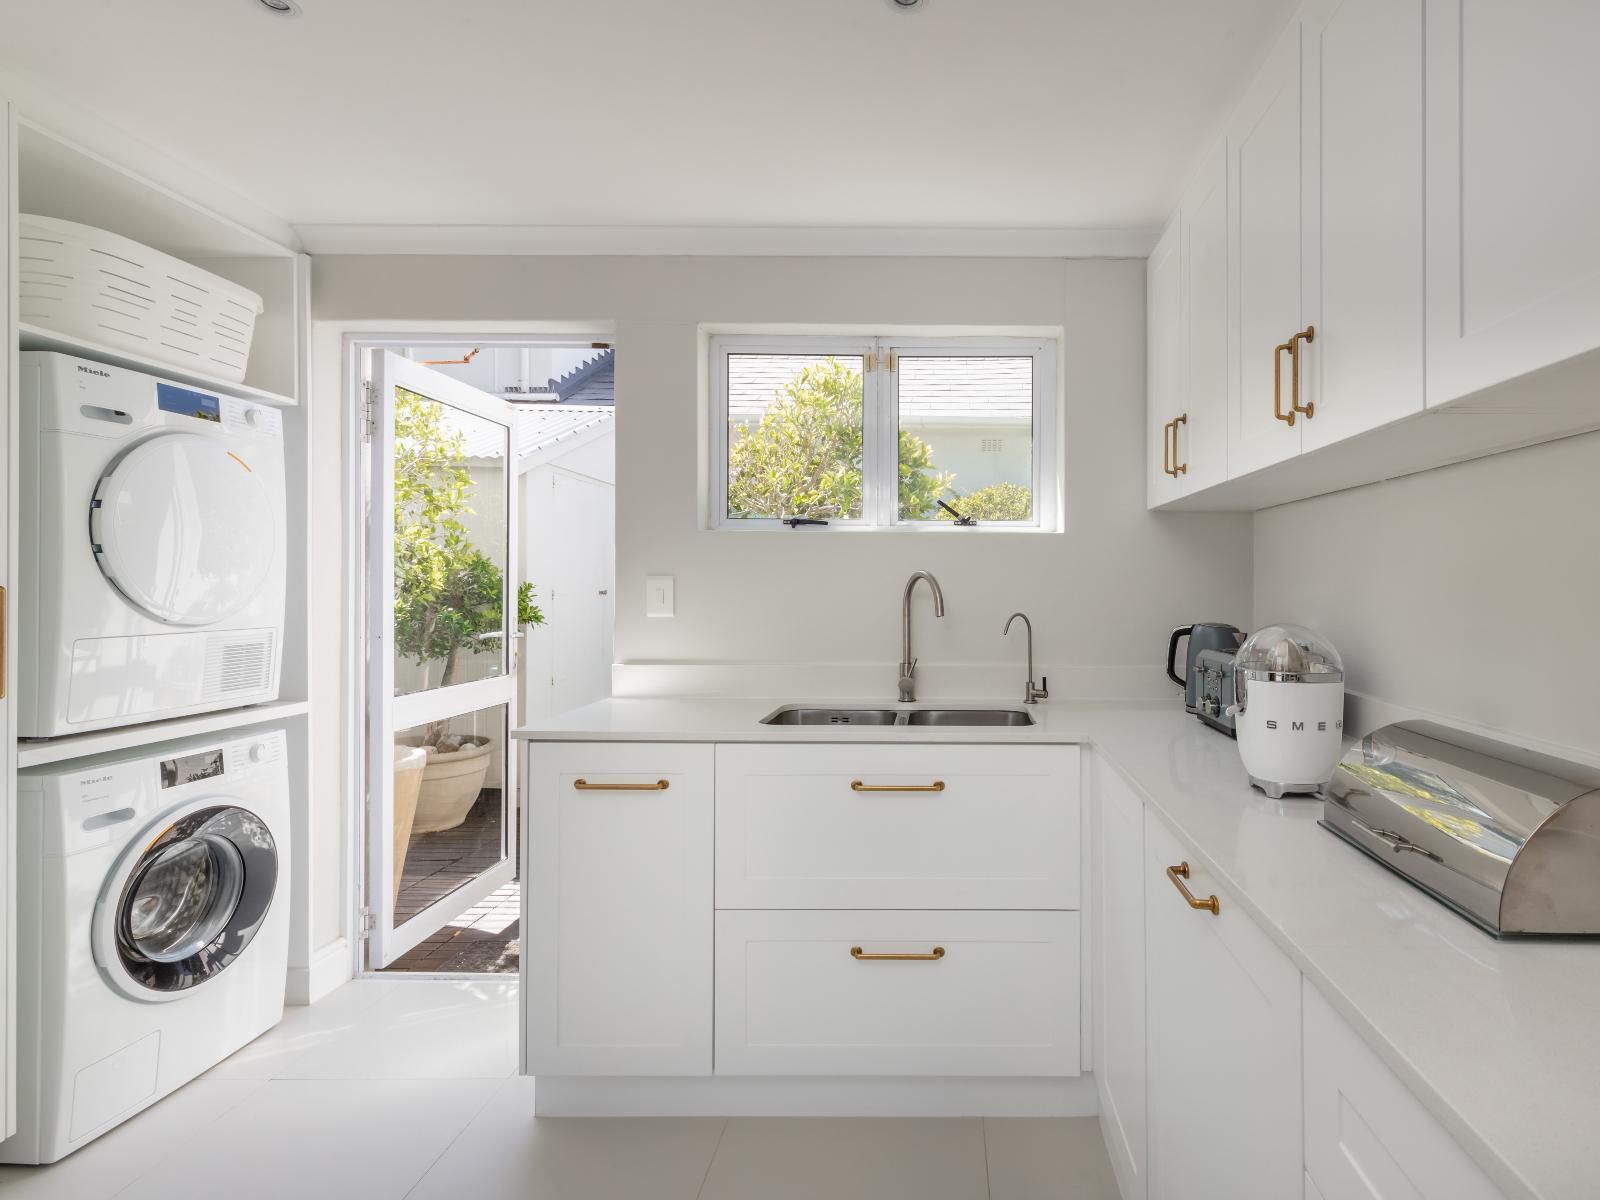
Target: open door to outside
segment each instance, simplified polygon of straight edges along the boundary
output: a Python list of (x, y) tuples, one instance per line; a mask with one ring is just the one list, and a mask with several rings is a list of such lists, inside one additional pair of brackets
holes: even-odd
[(515, 470), (507, 402), (389, 352), (375, 352), (371, 361), (369, 511), (367, 905), (370, 915), (369, 967), (384, 967), (514, 877), (516, 837), (515, 759), (508, 738), (516, 720), (515, 632), (517, 615)]

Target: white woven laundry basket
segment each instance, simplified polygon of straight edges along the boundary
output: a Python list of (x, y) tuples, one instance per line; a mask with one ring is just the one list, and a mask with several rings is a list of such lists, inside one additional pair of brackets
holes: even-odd
[(131, 239), (94, 227), (50, 217), (19, 214), (19, 319), (52, 331), (130, 351), (232, 382), (244, 380), (256, 319), (264, 309), (259, 294)]

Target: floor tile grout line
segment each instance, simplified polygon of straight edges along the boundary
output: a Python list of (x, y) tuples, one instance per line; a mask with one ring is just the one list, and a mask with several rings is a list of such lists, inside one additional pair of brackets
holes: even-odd
[[(232, 1082), (253, 1084), (231, 1104), (211, 1111), (211, 1115), (195, 1128), (201, 1128), (221, 1119), (250, 1098), (270, 1081), (269, 1080), (236, 1080)], [(168, 1163), (163, 1156), (158, 1156), (146, 1170), (138, 1171), (113, 1192), (107, 1194), (107, 1200), (112, 1200), (124, 1194), (157, 1169), (167, 1167)], [(143, 1116), (153, 1108), (153, 1104), (135, 1114), (135, 1118)], [(203, 1076), (189, 1081), (188, 1086), (199, 1081)]]
[[(484, 1100), (456, 1133), (427, 1164), (411, 1185), (402, 1195), (401, 1200), (407, 1200), (425, 1180), (434, 1168), (471, 1126), (487, 1109), (490, 1104), (501, 1091), (507, 1090), (508, 1084), (503, 1080), (500, 1086), (488, 1088)], [(507, 1079), (520, 1078), (513, 1075)]]
[(719, 1130), (717, 1138), (703, 1174), (702, 1179), (696, 1194), (696, 1200), (703, 1200), (704, 1192), (723, 1140), (732, 1119), (725, 1117)]
[(992, 1183), (987, 1135), (988, 1117), (979, 1117), (984, 1161), (984, 1170), (986, 1194), (987, 1200), (993, 1200)]

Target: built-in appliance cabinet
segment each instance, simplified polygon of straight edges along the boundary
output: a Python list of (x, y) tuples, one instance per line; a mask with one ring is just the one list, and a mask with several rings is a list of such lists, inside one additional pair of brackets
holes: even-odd
[[(1225, 339), (1227, 369), (1226, 474), (1213, 479), (1193, 460), (1187, 479), (1170, 477), (1166, 380), (1152, 369), (1147, 458), (1150, 507), (1252, 510), (1600, 427), (1600, 240), (1592, 214), (1600, 203), (1600, 151), (1562, 135), (1571, 114), (1600, 106), (1600, 85), (1583, 49), (1600, 39), (1600, 12), (1549, 0), (1519, 6), (1456, 0), (1305, 0), (1269, 53), (1226, 127), (1228, 313), (1225, 330), (1156, 319), (1155, 284), (1165, 244), (1152, 257), (1151, 363), (1204, 360), (1207, 339)], [(1208, 153), (1195, 179), (1212, 171)]]
[[(313, 732), (309, 714), (311, 638), (309, 572), (310, 445), (305, 404), (309, 366), (309, 258), (298, 251), (286, 226), (264, 230), (218, 209), (188, 189), (197, 179), (186, 169), (10, 77), (0, 76), (0, 327), (0, 579), (6, 590), (3, 603), (4, 687), (0, 700), (4, 761), (0, 769), (0, 962), (11, 983), (0, 978), (0, 1077), (0, 1137), (15, 1128), (11, 1074), (17, 1031), (5, 1004), (16, 988), (13, 947), (6, 943), (7, 931), (28, 914), (6, 912), (12, 901), (16, 775), (20, 769), (97, 754), (137, 750), (179, 737), (225, 731), (270, 721), (286, 728), (295, 830), (292, 871), (281, 902), (293, 908), (288, 995), (304, 999), (312, 953), (308, 821)], [(160, 375), (224, 397), (233, 395), (282, 410), (287, 502), (286, 606), (279, 701), (18, 744), (16, 648), (33, 645), (34, 632), (18, 621), (20, 405), (18, 355), (25, 350), (51, 350)], [(266, 310), (258, 321), (244, 381), (219, 380), (130, 351), (27, 323), (16, 301), (23, 293), (16, 250), (20, 214), (34, 214), (80, 222), (128, 237), (252, 289), (262, 296)]]
[(548, 1076), (1071, 1077), (1081, 1067), (1081, 753), (1076, 746), (530, 743), (526, 752), (526, 1072)]
[(1184, 477), (1173, 464), (1174, 428), (1187, 409), (1182, 377), (1186, 362), (1187, 340), (1183, 319), (1182, 215), (1172, 218), (1147, 261), (1147, 430), (1150, 443), (1147, 455), (1147, 498), (1152, 507), (1184, 495)]
[(1320, 993), (1115, 770), (1097, 759), (1093, 803), (1093, 1057), (1103, 1136), (1124, 1200), (1270, 1200), (1302, 1194), (1308, 1200), (1497, 1200), (1502, 1194), (1452, 1137), (1332, 1008)]

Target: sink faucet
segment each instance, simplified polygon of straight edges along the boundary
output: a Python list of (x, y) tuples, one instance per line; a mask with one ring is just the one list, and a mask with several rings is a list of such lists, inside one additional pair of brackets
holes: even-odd
[(1041, 699), (1048, 699), (1047, 678), (1042, 679), (1036, 687), (1033, 676), (1033, 654), (1031, 621), (1023, 612), (1015, 612), (1007, 619), (1002, 636), (1008, 634), (1013, 623), (1020, 617), (1024, 623), (1027, 636), (1027, 678), (1024, 695), (1026, 704), (1035, 704)]
[(898, 690), (900, 703), (912, 703), (916, 699), (914, 674), (917, 660), (912, 656), (911, 639), (911, 595), (918, 581), (926, 581), (932, 593), (934, 604), (935, 616), (942, 618), (944, 614), (944, 604), (941, 587), (934, 576), (925, 571), (917, 571), (910, 576), (904, 590), (902, 608), (902, 657), (899, 666)]

